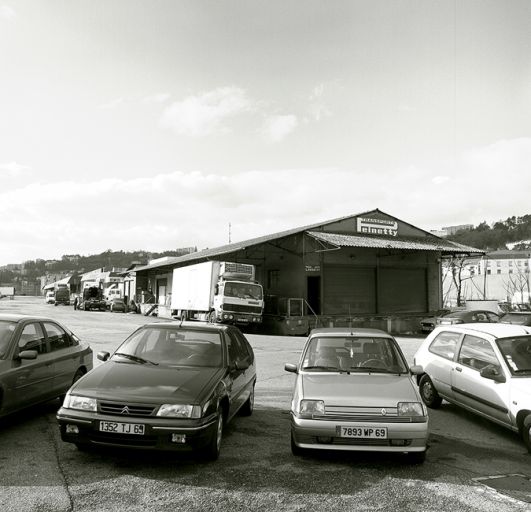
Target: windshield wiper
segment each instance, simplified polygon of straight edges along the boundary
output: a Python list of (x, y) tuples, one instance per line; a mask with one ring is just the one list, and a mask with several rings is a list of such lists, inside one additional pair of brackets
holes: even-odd
[(316, 365), (314, 366), (306, 366), (302, 368), (303, 370), (314, 369), (332, 370), (336, 371), (340, 371), (340, 369), (334, 366), (328, 366)]
[(130, 354), (126, 353), (117, 352), (113, 354), (119, 356), (120, 356), (142, 364), (146, 364), (146, 363), (154, 365), (158, 365), (158, 363)]

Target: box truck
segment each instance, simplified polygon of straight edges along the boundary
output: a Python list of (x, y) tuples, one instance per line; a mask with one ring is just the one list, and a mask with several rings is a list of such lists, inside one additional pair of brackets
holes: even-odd
[(192, 319), (208, 321), (212, 323), (226, 323), (243, 325), (258, 324), (262, 321), (264, 303), (262, 286), (255, 281), (255, 265), (227, 262), (209, 261), (174, 269), (173, 274), (171, 304), (172, 316), (182, 319)]

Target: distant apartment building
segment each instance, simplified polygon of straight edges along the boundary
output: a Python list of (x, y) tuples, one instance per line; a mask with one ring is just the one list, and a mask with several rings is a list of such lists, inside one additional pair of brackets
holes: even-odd
[[(486, 254), (481, 258), (467, 259), (461, 269), (462, 298), (478, 300), (483, 299), (493, 299), (506, 302), (528, 302), (531, 285), (530, 273), (531, 265), (531, 251), (505, 250), (498, 250)], [(456, 296), (456, 287), (453, 281), (451, 268), (443, 263), (443, 299), (447, 302), (452, 303)]]
[(443, 231), (447, 234), (447, 236), (456, 234), (459, 231), (467, 230), (471, 230), (475, 227), (471, 224), (461, 224), (463, 225), (458, 225), (443, 227), (442, 230)]

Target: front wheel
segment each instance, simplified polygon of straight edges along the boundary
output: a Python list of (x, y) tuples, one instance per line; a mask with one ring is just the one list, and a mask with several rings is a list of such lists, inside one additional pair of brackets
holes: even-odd
[(442, 400), (428, 375), (424, 374), (420, 380), (419, 387), (420, 394), (423, 401), (428, 407), (436, 409), (440, 407)]
[(243, 405), (240, 410), (240, 414), (244, 416), (248, 416), (252, 415), (254, 408), (254, 384), (251, 389), (249, 397)]
[(408, 459), (411, 464), (421, 464), (425, 462), (426, 456), (426, 451), (421, 451), (423, 452), (409, 452), (407, 455)]
[(522, 435), (524, 443), (527, 448), (529, 453), (531, 453), (531, 414), (528, 414), (524, 420), (523, 422), (522, 429)]
[(205, 459), (209, 461), (214, 461), (218, 459), (220, 454), (221, 443), (223, 431), (223, 413), (221, 409), (219, 409), (216, 421), (216, 428), (209, 443), (205, 448), (203, 454)]
[(295, 444), (293, 433), (291, 433), (291, 451), (294, 456), (300, 456), (304, 455), (304, 449), (301, 448)]

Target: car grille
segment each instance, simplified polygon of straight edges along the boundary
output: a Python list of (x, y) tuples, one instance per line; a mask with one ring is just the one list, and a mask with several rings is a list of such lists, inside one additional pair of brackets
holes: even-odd
[(150, 405), (146, 405), (117, 402), (99, 402), (99, 412), (110, 415), (127, 416), (151, 416), (157, 407)]
[(387, 439), (370, 439), (352, 438), (348, 438), (332, 437), (330, 443), (326, 443), (320, 442), (317, 436), (305, 435), (298, 435), (297, 438), (298, 443), (305, 444), (340, 445), (361, 446), (389, 446), (391, 442)]
[(226, 302), (223, 306), (223, 312), (250, 313), (261, 314), (262, 310), (261, 306), (253, 306), (238, 304), (226, 304)]
[(156, 446), (157, 442), (156, 436), (146, 436), (122, 434), (110, 433), (94, 431), (90, 433), (90, 440), (95, 443), (102, 444), (133, 446), (146, 447), (152, 447)]
[[(325, 414), (320, 416), (314, 415), (314, 419), (341, 421), (349, 421), (375, 423), (412, 423), (411, 417), (398, 416), (397, 407), (389, 407), (385, 408), (379, 407), (372, 407), (333, 406), (327, 405), (325, 409)], [(381, 413), (385, 409), (385, 414)]]

